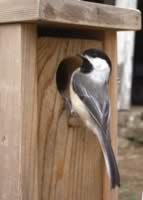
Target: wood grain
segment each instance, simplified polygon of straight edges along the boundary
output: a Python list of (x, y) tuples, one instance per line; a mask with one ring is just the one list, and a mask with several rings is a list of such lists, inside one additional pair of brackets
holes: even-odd
[[(67, 116), (64, 108), (62, 99), (57, 92), (55, 82), (55, 72), (60, 61), (66, 56), (71, 56), (76, 54), (87, 48), (103, 48), (113, 57), (113, 61), (116, 66), (116, 59), (114, 49), (116, 49), (115, 43), (116, 39), (115, 33), (111, 32), (107, 32), (105, 36), (105, 42), (93, 40), (60, 38), (40, 38), (36, 42), (36, 26), (29, 24), (18, 24), (14, 25), (1, 25), (0, 28), (0, 131), (0, 160), (2, 164), (0, 166), (0, 199), (3, 200), (57, 200), (80, 200), (96, 200), (109, 200), (108, 195), (110, 191), (106, 190), (109, 185), (103, 173), (103, 169), (104, 165), (102, 153), (96, 137), (80, 124), (68, 123), (72, 119)], [(112, 105), (112, 116), (111, 129), (116, 133), (116, 81), (116, 68), (114, 68), (112, 76), (110, 89), (112, 97), (111, 101)], [(116, 146), (116, 134), (113, 134), (113, 145)], [(114, 192), (113, 197), (116, 197)], [(36, 51), (38, 54), (36, 58)]]
[(56, 0), (49, 1), (47, 0), (41, 0), (40, 3), (40, 19), (50, 24), (55, 24), (55, 26), (71, 27), (71, 25), (74, 29), (74, 27), (90, 29), (100, 28), (101, 29), (126, 30), (137, 30), (141, 28), (141, 14), (139, 10), (131, 9), (127, 9), (119, 8), (114, 6), (88, 2), (86, 1), (80, 1), (76, 0), (74, 1), (68, 0), (62, 1), (64, 0), (58, 0), (58, 4)]
[(36, 84), (37, 86), (36, 73), (36, 27), (32, 25), (22, 25), (19, 24), (15, 25), (1, 25), (0, 28), (0, 164), (0, 200), (25, 200), (38, 199), (36, 168), (37, 137), (36, 130), (37, 125), (36, 102)]
[(39, 190), (40, 200), (80, 200), (78, 199), (87, 200), (102, 200), (103, 191), (102, 184), (103, 177), (102, 172), (102, 154), (99, 146), (96, 137), (86, 129), (83, 125), (79, 126), (79, 124), (74, 126), (69, 125), (70, 118), (68, 118), (63, 105), (63, 101), (61, 97), (57, 92), (55, 81), (55, 75), (57, 66), (64, 57), (73, 55), (80, 52), (85, 49), (93, 47), (98, 47), (102, 48), (102, 42), (88, 40), (74, 39), (50, 38), (40, 38), (38, 41), (38, 88), (39, 116), (38, 139), (39, 177)]
[(22, 120), (22, 124), (21, 147), (21, 184), (22, 196), (22, 200), (39, 200), (38, 181), (38, 152), (37, 139), (38, 117), (38, 113), (37, 90), (37, 78), (38, 80), (37, 73), (37, 34), (35, 25), (27, 24), (29, 25), (21, 25), (21, 82), (21, 94)]
[(38, 8), (39, 0), (0, 0), (0, 23), (15, 22), (33, 21), (34, 21), (38, 20), (38, 16), (39, 10)]
[(84, 1), (72, 0), (42, 0), (0, 0), (0, 23), (17, 22), (27, 22), (41, 23), (45, 23), (49, 26), (53, 26), (65, 28), (71, 27), (73, 28), (77, 28), (90, 29), (94, 30), (98, 28), (102, 29), (125, 30), (139, 30), (141, 27), (141, 15), (140, 11), (131, 9), (126, 9), (115, 7), (110, 5), (106, 5)]
[[(105, 32), (104, 45), (104, 49), (112, 60), (112, 72), (110, 80), (109, 89), (110, 98), (111, 106), (111, 111), (110, 124), (110, 128), (111, 140), (114, 152), (117, 158), (117, 155), (117, 115), (117, 98), (118, 100), (117, 93), (117, 53), (117, 38), (116, 33), (112, 31), (107, 31), (109, 32)], [(106, 171), (104, 169), (104, 185), (103, 200), (117, 200), (118, 198), (118, 191), (117, 189), (111, 192), (108, 182), (109, 182)]]

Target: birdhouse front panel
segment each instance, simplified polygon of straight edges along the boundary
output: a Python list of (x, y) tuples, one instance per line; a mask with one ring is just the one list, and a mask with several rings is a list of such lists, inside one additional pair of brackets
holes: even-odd
[[(107, 41), (105, 41), (108, 34), (104, 34), (103, 39), (79, 39), (73, 38), (51, 37), (38, 37), (38, 63), (37, 67), (38, 75), (38, 107), (39, 111), (38, 138), (38, 145), (39, 149), (38, 153), (39, 173), (39, 190), (40, 200), (80, 200), (96, 200), (102, 200), (104, 195), (106, 195), (106, 187), (110, 188), (109, 183), (104, 183), (109, 181), (106, 175), (102, 153), (96, 136), (86, 128), (82, 122), (76, 117), (74, 118), (67, 114), (62, 97), (58, 93), (56, 85), (56, 71), (59, 64), (65, 57), (76, 55), (85, 50), (91, 48), (99, 48), (108, 51), (109, 48), (112, 54), (112, 47), (114, 47), (114, 40), (109, 46)], [(110, 92), (112, 95), (112, 88), (114, 87), (112, 84)], [(116, 124), (111, 122), (113, 128)], [(114, 78), (114, 73), (113, 71), (112, 79)], [(111, 104), (113, 104), (112, 99), (111, 100)], [(114, 84), (112, 80), (110, 81)]]

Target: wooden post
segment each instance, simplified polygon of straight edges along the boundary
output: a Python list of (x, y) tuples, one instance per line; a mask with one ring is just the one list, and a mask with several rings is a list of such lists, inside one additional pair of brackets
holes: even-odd
[(16, 24), (14, 25), (1, 25), (0, 28), (0, 164), (0, 181), (1, 179), (0, 196), (0, 200), (27, 200), (38, 199), (37, 174), (37, 106), (36, 97), (37, 85), (36, 62), (36, 30), (35, 25)]
[[(112, 143), (113, 149), (116, 156), (117, 158), (117, 98), (118, 100), (117, 93), (117, 39), (116, 32), (111, 31), (107, 31), (105, 32), (104, 43), (104, 49), (112, 60), (112, 72), (110, 81), (109, 90), (111, 106), (111, 110), (110, 125), (111, 143)], [(108, 183), (109, 181), (109, 180), (107, 176), (106, 169), (104, 169), (104, 188), (103, 199), (116, 200), (118, 199), (117, 194), (117, 189), (112, 192), (111, 191)]]

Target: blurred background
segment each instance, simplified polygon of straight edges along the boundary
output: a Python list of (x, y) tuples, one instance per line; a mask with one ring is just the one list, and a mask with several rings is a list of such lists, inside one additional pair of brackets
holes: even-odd
[[(119, 108), (119, 125), (118, 123), (119, 132), (118, 130), (119, 136), (119, 164), (121, 175), (122, 180), (122, 184), (120, 192), (120, 198), (123, 200), (134, 200), (141, 199), (142, 194), (143, 190), (143, 58), (142, 54), (143, 50), (143, 30), (135, 33), (134, 32), (120, 33), (118, 35), (118, 61), (120, 81), (119, 92), (119, 100), (118, 104)], [(116, 1), (116, 4), (127, 7), (138, 8), (143, 13), (143, 0), (125, 0), (123, 1)], [(124, 44), (121, 42), (124, 41)]]
[[(119, 80), (120, 80), (119, 87), (119, 96), (118, 109), (119, 121), (118, 126), (119, 130), (118, 132), (119, 136), (118, 141), (118, 150), (119, 154), (118, 159), (121, 176), (122, 181), (120, 190), (119, 191), (119, 199), (126, 200), (138, 200), (142, 199), (143, 185), (143, 54), (143, 30), (136, 32), (131, 31), (127, 32), (118, 32), (118, 58)], [(129, 8), (138, 9), (143, 13), (143, 0), (87, 0), (89, 1), (99, 3), (108, 4), (121, 7)]]

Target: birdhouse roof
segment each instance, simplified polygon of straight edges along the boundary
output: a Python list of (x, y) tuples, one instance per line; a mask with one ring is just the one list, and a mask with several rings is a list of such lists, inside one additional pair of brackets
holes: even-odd
[(50, 26), (75, 28), (80, 27), (86, 29), (102, 29), (123, 30), (139, 30), (141, 27), (141, 11), (134, 9), (129, 9), (121, 8), (114, 6), (88, 2), (75, 0), (0, 0), (0, 23), (28, 22), (36, 23), (41, 24), (46, 24)]

